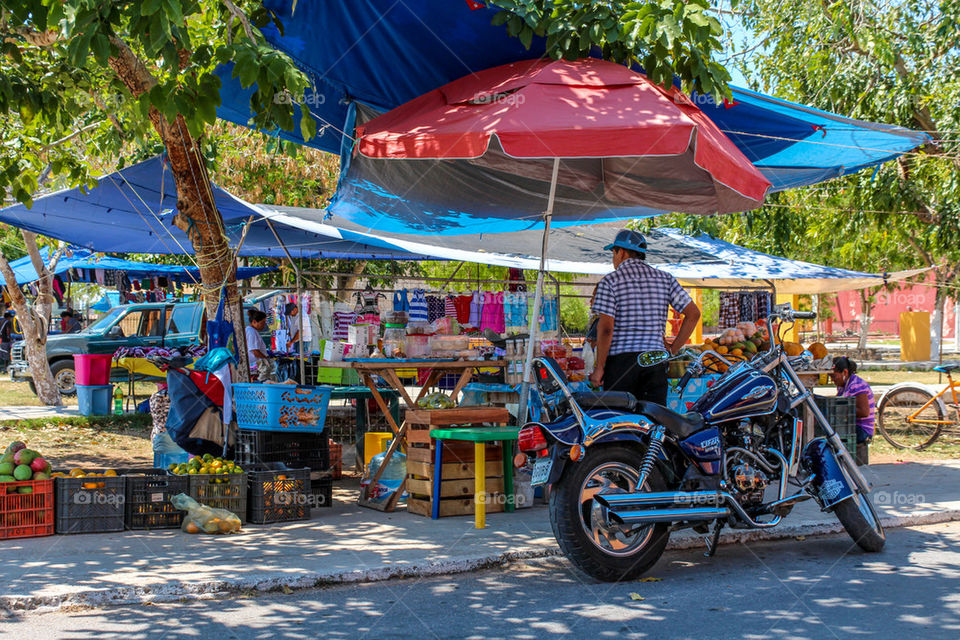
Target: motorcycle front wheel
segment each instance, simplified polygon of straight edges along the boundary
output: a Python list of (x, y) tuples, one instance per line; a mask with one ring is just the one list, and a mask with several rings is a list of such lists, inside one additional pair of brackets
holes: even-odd
[(562, 478), (553, 486), (550, 499), (550, 515), (553, 531), (563, 553), (578, 569), (599, 580), (611, 582), (634, 579), (650, 569), (660, 559), (669, 538), (668, 524), (663, 523), (640, 526), (614, 526), (603, 523), (598, 510), (594, 508), (593, 496), (603, 493), (657, 492), (666, 490), (666, 486), (657, 468), (652, 469), (641, 490), (637, 488), (638, 469), (642, 461), (642, 452), (638, 449), (621, 446), (600, 446), (589, 450), (582, 461), (569, 463)]
[(846, 531), (861, 549), (868, 552), (880, 552), (885, 545), (885, 534), (877, 514), (868, 496), (861, 494), (859, 490), (855, 490), (852, 496), (840, 503), (834, 508), (834, 512)]

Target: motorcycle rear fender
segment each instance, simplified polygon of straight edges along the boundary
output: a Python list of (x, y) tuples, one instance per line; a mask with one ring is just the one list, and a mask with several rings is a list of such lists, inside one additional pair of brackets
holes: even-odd
[[(593, 442), (591, 448), (605, 445), (622, 443), (627, 444), (647, 445), (649, 435), (644, 432), (622, 430), (605, 434)], [(546, 484), (553, 484), (559, 480), (568, 464), (578, 464), (571, 461), (569, 457), (570, 446), (558, 441), (549, 449), (553, 462), (550, 473)], [(666, 460), (664, 453), (661, 449), (658, 462)]]
[(801, 461), (801, 466), (810, 476), (810, 481), (807, 490), (818, 503), (824, 511), (831, 509), (841, 502), (851, 497), (855, 489), (844, 473), (837, 457), (826, 438), (820, 437), (811, 441), (804, 449)]

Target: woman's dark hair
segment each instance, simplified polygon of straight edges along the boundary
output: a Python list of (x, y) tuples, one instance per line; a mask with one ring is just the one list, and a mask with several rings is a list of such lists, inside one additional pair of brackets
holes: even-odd
[(286, 304), (285, 309), (285, 315), (290, 315), (292, 311), (298, 307), (298, 306), (295, 302), (290, 302)]
[(248, 315), (248, 320), (250, 323), (257, 322), (264, 320), (267, 316), (263, 311), (256, 309), (248, 309), (247, 313)]
[(833, 361), (833, 367), (834, 371), (847, 371), (852, 375), (856, 373), (857, 369), (856, 363), (847, 357), (836, 357)]

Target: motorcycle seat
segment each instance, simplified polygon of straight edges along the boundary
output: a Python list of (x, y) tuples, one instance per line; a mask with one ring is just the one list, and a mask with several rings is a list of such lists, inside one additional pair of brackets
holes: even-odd
[(679, 438), (684, 439), (704, 428), (704, 420), (701, 414), (694, 412), (683, 414), (678, 413), (656, 403), (648, 401), (637, 401), (636, 410), (642, 415), (661, 425), (669, 432)]
[(584, 410), (599, 409), (622, 410), (632, 411), (636, 404), (636, 398), (630, 392), (614, 391), (588, 391), (574, 393), (573, 396), (578, 405)]

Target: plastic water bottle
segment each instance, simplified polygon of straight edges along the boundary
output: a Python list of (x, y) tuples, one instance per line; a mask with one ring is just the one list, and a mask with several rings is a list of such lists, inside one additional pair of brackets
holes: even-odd
[(115, 387), (113, 396), (114, 412), (117, 415), (121, 415), (124, 413), (123, 408), (123, 404), (124, 396), (122, 388), (119, 385)]
[[(370, 493), (371, 499), (386, 502), (400, 487), (406, 476), (406, 456), (399, 451), (395, 451), (379, 479), (378, 484)], [(361, 487), (366, 487), (374, 477), (381, 466), (387, 452), (381, 452), (371, 458), (367, 466), (365, 477), (361, 483)]]

